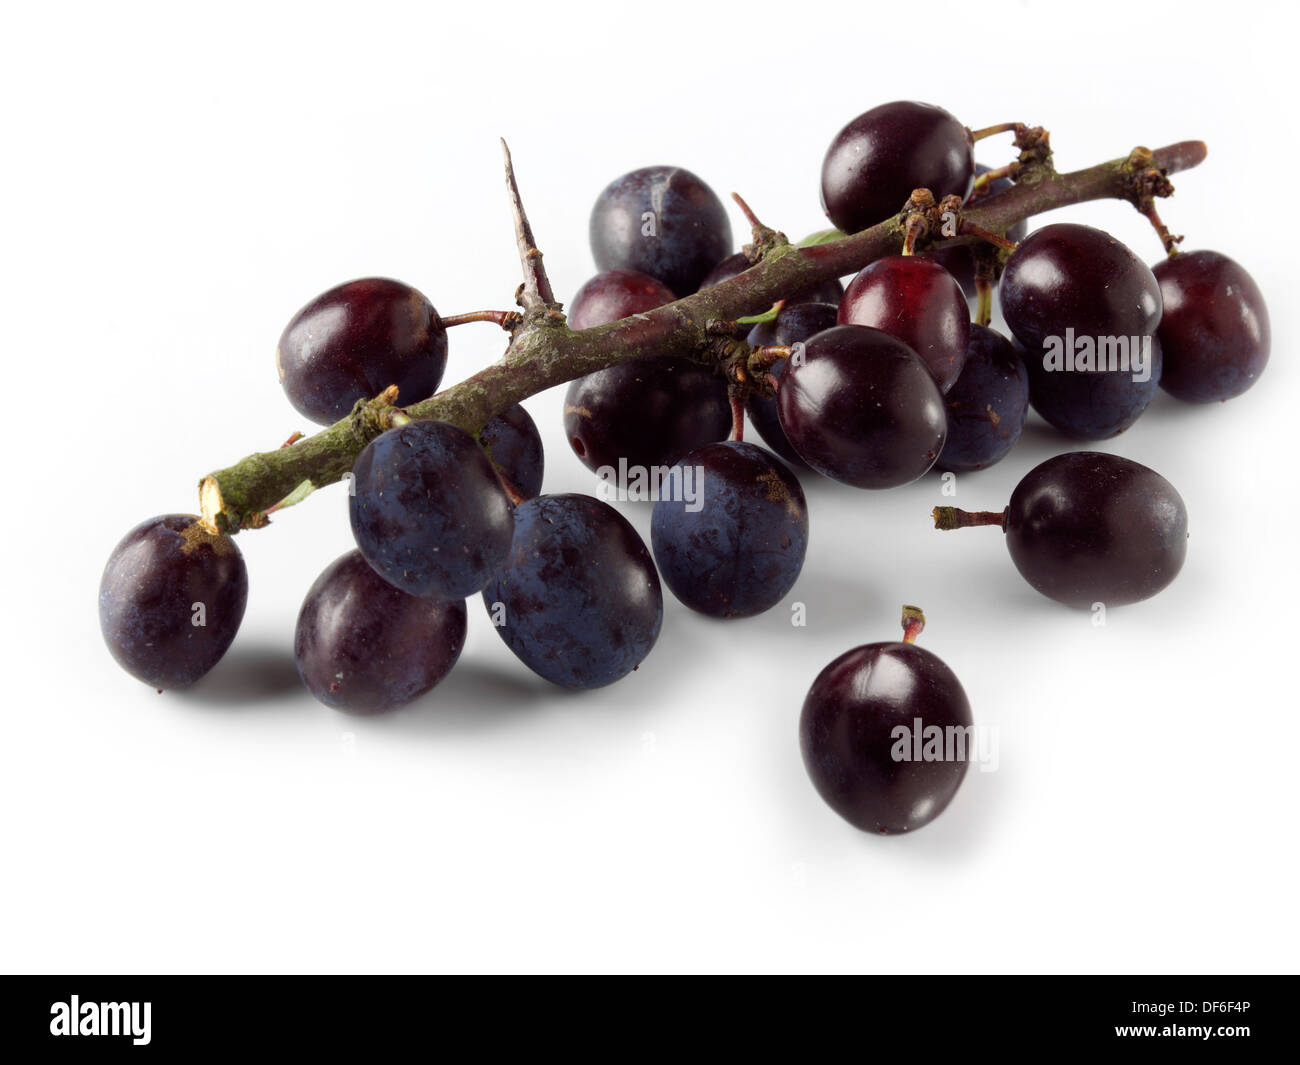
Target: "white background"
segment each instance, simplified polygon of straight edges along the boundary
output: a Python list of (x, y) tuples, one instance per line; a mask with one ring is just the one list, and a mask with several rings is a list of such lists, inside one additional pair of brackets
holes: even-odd
[[(1295, 226), (1274, 197), (1295, 184), (1294, 42), (1274, 24), (1285, 8), (1044, 4), (931, 6), (934, 30), (900, 7), (826, 2), (818, 5), (408, 5), (10, 6), (0, 33), (4, 128), (3, 320), (7, 399), (0, 828), (0, 966), (39, 971), (798, 970), (1272, 971), (1296, 968), (1295, 405)], [(351, 545), (343, 493), (332, 488), (240, 540), (251, 576), (248, 615), (228, 658), (191, 692), (157, 695), (116, 668), (97, 633), (96, 588), (104, 559), (127, 528), (156, 513), (194, 511), (198, 476), (306, 428), (279, 391), (271, 353), (288, 316), (319, 291), (352, 277), (387, 274), (419, 286), (445, 314), (508, 305), (518, 277), (496, 138), (506, 136), (555, 287), (566, 300), (592, 270), (585, 229), (593, 197), (615, 175), (652, 162), (685, 165), (795, 237), (824, 226), (816, 196), (821, 156), (837, 128), (862, 110), (897, 97), (939, 102), (973, 127), (1014, 119), (1048, 125), (1062, 170), (1190, 137), (1208, 140), (1211, 156), (1162, 208), (1172, 229), (1243, 262), (1270, 298), (1275, 353), (1260, 386), (1229, 405), (1190, 409), (1162, 394), (1136, 428), (1102, 446), (1160, 470), (1185, 496), (1193, 534), (1183, 576), (1152, 602), (1112, 612), (1105, 629), (1039, 596), (1018, 578), (996, 530), (931, 531), (938, 479), (879, 494), (809, 480), (811, 555), (792, 597), (760, 619), (723, 625), (692, 614), (667, 595), (663, 636), (642, 669), (614, 687), (575, 696), (549, 687), (512, 658), (474, 601), (467, 649), (453, 674), (424, 700), (380, 720), (357, 720), (322, 707), (298, 686), (290, 651), (296, 611), (315, 574)], [(962, 678), (978, 721), (1001, 735), (998, 771), (970, 774), (948, 813), (914, 836), (882, 840), (855, 832), (822, 804), (805, 775), (796, 741), (800, 702), (820, 667), (855, 644), (896, 637), (901, 602), (922, 604), (931, 622), (922, 640)], [(1069, 445), (1035, 419), (1009, 460), (959, 482), (958, 505), (999, 508), (1023, 472)], [(527, 403), (546, 436), (548, 491), (591, 491), (594, 480), (563, 443), (558, 389)], [(1057, 215), (1106, 227), (1154, 262), (1159, 243), (1129, 206), (1106, 202)], [(477, 324), (453, 332), (449, 384), (497, 357), (503, 334)], [(984, 163), (1011, 158), (1003, 137), (979, 147)], [(808, 627), (790, 627), (792, 601), (807, 603)], [(649, 508), (624, 508), (645, 533)]]

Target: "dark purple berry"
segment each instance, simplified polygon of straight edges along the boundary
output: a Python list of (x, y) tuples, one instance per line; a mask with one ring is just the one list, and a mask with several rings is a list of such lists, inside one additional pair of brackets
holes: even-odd
[(383, 578), (412, 595), (441, 599), (459, 599), (482, 589), (504, 559), (511, 542), (513, 524), (511, 504), (489, 457), (472, 436), (453, 424), (435, 421), (417, 421), (385, 432), (367, 445), (354, 464), (350, 503), (351, 528), (361, 553)]
[(808, 517), (804, 495), (797, 479), (774, 455), (752, 444), (730, 441), (706, 445), (685, 455), (662, 485), (652, 516), (652, 547), (662, 577), (678, 599), (696, 611), (718, 618), (746, 617), (761, 613), (778, 603), (795, 584), (803, 563), (808, 536)]
[(565, 433), (577, 457), (591, 470), (617, 469), (620, 462), (648, 470), (670, 466), (694, 447), (726, 438), (730, 430), (732, 418), (724, 379), (701, 365), (674, 357), (651, 357), (607, 368), (572, 382), (566, 392), (564, 414)]
[(1153, 470), (1117, 455), (1083, 451), (1059, 455), (1035, 467), (1021, 480), (1004, 512), (967, 512), (947, 506), (934, 509), (936, 528), (949, 529), (995, 524), (1005, 530), (1008, 548), (1019, 573), (1042, 594), (1072, 607), (1119, 606), (1144, 600), (1164, 589), (1180, 573), (1186, 554), (1188, 523), (1185, 505), (1173, 486)]
[(1161, 317), (1160, 287), (1150, 269), (1125, 246), (1105, 232), (1082, 225), (1063, 223), (1046, 226), (1029, 235), (1009, 258), (1000, 285), (1001, 306), (1009, 327), (1023, 346), (1033, 408), (1052, 425), (1077, 439), (1096, 440), (1112, 437), (1130, 426), (1149, 404), (1161, 379), (1161, 346), (1154, 336)]
[[(838, 307), (825, 303), (805, 303), (785, 306), (774, 321), (755, 325), (748, 335), (747, 342), (754, 347), (779, 345), (788, 346), (804, 343), (818, 333), (836, 325)], [(782, 458), (802, 469), (809, 468), (790, 443), (780, 425), (776, 398), (751, 394), (747, 401), (747, 411), (755, 427), (766, 444)], [(772, 365), (771, 372), (779, 384), (789, 365), (789, 359), (781, 359)]]
[(598, 270), (630, 269), (654, 277), (680, 296), (693, 294), (716, 263), (726, 256), (732, 246), (731, 226), (723, 205), (712, 189), (690, 171), (678, 167), (654, 166), (633, 171), (618, 178), (601, 192), (592, 210), (589, 231), (592, 250)]
[(542, 441), (535, 422), (521, 404), (514, 404), (489, 422), (479, 434), (480, 443), (507, 482), (510, 489), (526, 500), (540, 494), (544, 473), (544, 454)]
[(300, 413), (319, 424), (332, 424), (348, 414), (358, 400), (372, 398), (391, 385), (396, 385), (403, 406), (429, 398), (437, 389), (445, 368), (447, 349), (446, 332), (433, 305), (417, 290), (396, 280), (369, 278), (343, 284), (320, 295), (296, 314), (282, 334), (276, 354), (278, 374), (289, 400)]
[(811, 467), (829, 477), (862, 488), (886, 488), (905, 484), (922, 476), (935, 463), (946, 438), (946, 420), (942, 396), (927, 367), (905, 343), (879, 330), (860, 326), (838, 326), (816, 335), (805, 344), (802, 359), (793, 359), (780, 384), (777, 401), (780, 424), (791, 444)]
[(799, 726), (803, 762), (818, 793), (837, 814), (862, 831), (885, 835), (906, 833), (929, 824), (947, 808), (963, 780), (973, 755), (974, 732), (969, 701), (958, 679), (940, 658), (909, 641), (866, 644), (840, 655), (819, 673), (804, 702)]
[(467, 617), (464, 600), (438, 600), (408, 595), (379, 576), (357, 550), (342, 555), (324, 571), (309, 590), (297, 619), (294, 652), (299, 675), (311, 694), (327, 706), (354, 713), (380, 713), (406, 704), (435, 687), (457, 662), (464, 643)]
[(662, 620), (662, 594), (654, 564), (641, 538), (626, 519), (607, 504), (586, 495), (548, 495), (529, 500), (515, 510), (515, 536), (506, 562), (482, 594), (488, 613), (502, 639), (529, 668), (552, 683), (569, 688), (595, 688), (614, 682), (637, 668), (656, 642)]
[(840, 304), (838, 319), (840, 324), (867, 326), (883, 330), (911, 347), (933, 375), (941, 390), (946, 392), (956, 380), (965, 361), (969, 339), (970, 313), (965, 297), (953, 276), (933, 261), (914, 256), (888, 256), (865, 267), (851, 282)]
[(853, 234), (900, 212), (915, 189), (928, 188), (938, 201), (947, 195), (968, 196), (975, 176), (972, 143), (965, 127), (947, 111), (932, 105), (908, 101), (898, 101), (878, 106), (856, 117), (837, 134), (824, 158), (821, 181), (823, 211), (837, 228)]
[(1028, 410), (1029, 390), (1027, 371), (1012, 344), (1000, 334), (984, 326), (972, 323), (967, 357), (962, 373), (944, 398), (949, 433), (935, 468), (953, 472), (967, 472), (986, 468), (1001, 460), (1012, 448), (1021, 434)]
[(232, 537), (206, 531), (196, 515), (165, 515), (143, 522), (127, 533), (114, 549), (103, 572), (99, 592), (99, 614), (102, 633), (111, 653), (120, 665), (138, 679), (158, 690), (188, 686), (203, 676), (221, 659), (236, 635), (247, 604), (247, 574), (242, 556)]
[(1163, 315), (1158, 329), (1165, 362), (1159, 384), (1171, 394), (1186, 402), (1206, 403), (1233, 398), (1250, 388), (1262, 373), (1269, 357), (1271, 340), (1269, 316), (1263, 296), (1251, 276), (1236, 262), (1211, 250), (1177, 253), (1154, 267), (1163, 300)]
[(675, 296), (669, 288), (652, 277), (630, 270), (611, 270), (589, 279), (579, 290), (570, 305), (568, 320), (571, 329), (580, 330), (605, 324), (659, 307), (674, 300)]

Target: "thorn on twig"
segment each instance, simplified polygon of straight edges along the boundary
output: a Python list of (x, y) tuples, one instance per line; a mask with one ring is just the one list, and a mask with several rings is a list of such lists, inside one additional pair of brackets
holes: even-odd
[(739, 207), (754, 230), (767, 228), (757, 217), (753, 210), (739, 193), (732, 192), (732, 197)]
[(738, 193), (732, 192), (732, 197), (750, 224), (753, 238), (752, 243), (744, 245), (743, 251), (751, 264), (755, 264), (776, 247), (788, 243), (788, 239), (784, 233), (775, 230), (761, 222), (746, 201)]
[(503, 138), (501, 142), (504, 156), (507, 189), (510, 201), (515, 230), (517, 246), (524, 278), (524, 282), (517, 294), (517, 301), (527, 314), (540, 315), (548, 311), (559, 311), (559, 305), (556, 300), (543, 264), (541, 251), (537, 248), (519, 191), (508, 146)]

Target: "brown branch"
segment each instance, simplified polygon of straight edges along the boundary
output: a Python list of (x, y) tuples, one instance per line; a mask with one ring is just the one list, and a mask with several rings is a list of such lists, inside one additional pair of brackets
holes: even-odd
[[(697, 358), (717, 341), (709, 326), (768, 310), (779, 298), (853, 272), (882, 256), (900, 251), (903, 238), (903, 213), (855, 235), (804, 248), (781, 242), (769, 249), (758, 265), (716, 286), (641, 315), (576, 333), (568, 328), (555, 303), (518, 196), (507, 151), (507, 179), (526, 279), (520, 297), (526, 316), (500, 361), (431, 398), (404, 408), (410, 418), (452, 421), (475, 435), (494, 416), (520, 400), (599, 369), (656, 354)], [(343, 478), (364, 446), (393, 422), (394, 407), (382, 398), (358, 404), (349, 417), (283, 450), (254, 454), (203, 479), (199, 498), (205, 520), (222, 529), (235, 532), (309, 482), (315, 489)], [(974, 226), (998, 234), (1018, 221), (1067, 205), (1105, 198), (1132, 199), (1135, 166), (1128, 156), (1062, 176), (1048, 166), (1028, 167), (1017, 186), (984, 198), (963, 214)], [(1171, 173), (1197, 166), (1206, 156), (1206, 145), (1192, 140), (1144, 154), (1144, 169)], [(966, 235), (943, 243), (972, 244), (979, 238)]]

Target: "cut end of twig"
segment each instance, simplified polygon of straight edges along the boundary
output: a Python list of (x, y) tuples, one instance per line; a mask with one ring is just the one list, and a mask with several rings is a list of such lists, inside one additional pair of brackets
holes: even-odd
[(202, 480), (199, 487), (200, 509), (200, 524), (206, 532), (217, 536), (221, 531), (221, 520), (224, 515), (224, 502), (219, 485), (215, 477), (209, 475)]

